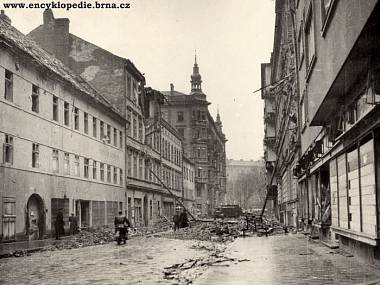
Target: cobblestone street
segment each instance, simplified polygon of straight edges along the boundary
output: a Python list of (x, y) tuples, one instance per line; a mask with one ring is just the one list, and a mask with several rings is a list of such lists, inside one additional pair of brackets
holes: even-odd
[[(176, 280), (165, 280), (163, 274), (163, 268), (190, 259), (195, 259), (204, 257), (212, 253), (202, 250), (191, 248), (199, 242), (149, 237), (132, 239), (127, 246), (118, 246), (113, 243), (105, 245), (77, 249), (36, 253), (29, 256), (17, 258), (9, 258), (0, 260), (0, 284), (175, 284)], [(301, 235), (279, 235), (281, 236), (241, 238), (229, 245), (224, 255), (235, 259), (235, 261), (219, 263), (209, 267), (207, 271), (193, 283), (198, 285), (209, 284), (360, 284), (364, 282), (375, 282), (369, 284), (380, 284), (380, 271), (376, 269), (358, 261), (355, 257), (350, 257), (314, 242), (310, 242)], [(235, 262), (241, 259), (245, 262)], [(185, 270), (184, 274), (190, 273)]]

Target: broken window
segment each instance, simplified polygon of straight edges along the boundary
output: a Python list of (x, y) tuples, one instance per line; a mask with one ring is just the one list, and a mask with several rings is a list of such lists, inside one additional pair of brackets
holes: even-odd
[(32, 167), (34, 168), (38, 168), (39, 166), (39, 144), (33, 143), (32, 146)]
[(39, 90), (38, 86), (34, 85), (32, 85), (32, 111), (38, 113), (39, 111)]
[(9, 135), (5, 135), (5, 142), (3, 146), (4, 163), (13, 164), (13, 137)]
[(5, 92), (4, 96), (6, 100), (13, 102), (13, 74), (11, 71), (7, 70), (5, 70)]
[(53, 107), (52, 111), (53, 115), (53, 120), (55, 121), (59, 121), (59, 117), (58, 104), (59, 104), (58, 102), (58, 98), (59, 97), (53, 96)]
[(64, 124), (67, 126), (69, 126), (70, 122), (70, 107), (68, 102), (64, 102)]

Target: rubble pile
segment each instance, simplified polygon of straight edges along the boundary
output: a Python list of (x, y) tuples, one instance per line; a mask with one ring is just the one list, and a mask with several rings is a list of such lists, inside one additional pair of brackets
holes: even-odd
[(214, 221), (212, 222), (201, 222), (191, 223), (189, 227), (180, 229), (174, 232), (168, 232), (161, 234), (161, 237), (188, 240), (215, 241), (218, 242), (224, 242), (231, 241), (238, 237), (241, 231), (241, 227), (238, 223), (234, 222), (235, 223), (220, 221)]

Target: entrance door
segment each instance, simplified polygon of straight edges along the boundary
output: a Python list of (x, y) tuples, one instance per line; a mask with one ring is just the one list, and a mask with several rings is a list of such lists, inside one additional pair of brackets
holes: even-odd
[(26, 226), (29, 240), (35, 240), (42, 239), (43, 237), (45, 226), (45, 214), (43, 202), (42, 198), (37, 194), (32, 194), (28, 200), (27, 205), (27, 217)]
[(143, 204), (144, 208), (143, 211), (144, 219), (144, 225), (147, 226), (148, 226), (148, 199), (146, 195), (144, 197), (144, 203), (143, 201), (144, 205)]

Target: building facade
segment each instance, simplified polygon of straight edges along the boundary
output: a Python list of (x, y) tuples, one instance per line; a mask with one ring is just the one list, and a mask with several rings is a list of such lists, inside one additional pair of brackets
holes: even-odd
[[(174, 205), (174, 198), (164, 189), (159, 181), (150, 171), (159, 174), (162, 170), (161, 122), (159, 116), (160, 105), (163, 99), (151, 88), (145, 88), (145, 78), (130, 60), (115, 55), (93, 44), (74, 35), (69, 32), (69, 19), (55, 19), (51, 10), (45, 10), (43, 16), (43, 24), (30, 32), (29, 36), (31, 37), (44, 48), (67, 64), (71, 70), (84, 78), (108, 99), (110, 103), (120, 109), (128, 122), (125, 126), (126, 156), (125, 161), (127, 192), (125, 199), (127, 215), (136, 226), (146, 226), (153, 222), (162, 213), (164, 201), (170, 200)], [(180, 173), (183, 168), (176, 166)]]
[(168, 103), (162, 106), (162, 114), (163, 118), (176, 128), (178, 132), (183, 139), (184, 151), (184, 155), (192, 160), (195, 164), (195, 195), (196, 203), (203, 215), (210, 215), (215, 206), (219, 205), (224, 202), (224, 197), (226, 189), (226, 182), (225, 147), (226, 139), (222, 129), (222, 125), (219, 114), (216, 121), (213, 119), (208, 110), (209, 103), (206, 98), (206, 95), (202, 92), (201, 85), (202, 82), (196, 58), (191, 77), (191, 91), (188, 95), (174, 90), (174, 86), (171, 83), (171, 90), (162, 93), (166, 96)]
[[(113, 219), (118, 210), (125, 210), (125, 177), (124, 134), (125, 118), (108, 101), (81, 78), (73, 73), (58, 60), (38, 46), (34, 42), (11, 26), (9, 19), (3, 13), (0, 20), (1, 53), (0, 58), (0, 142), (3, 150), (0, 154), (0, 212), (2, 213), (0, 227), (0, 240), (5, 241), (42, 239), (55, 230), (54, 224), (57, 213), (61, 208), (67, 226), (69, 214), (74, 213), (79, 219), (79, 227), (94, 227), (113, 224)], [(106, 138), (103, 133), (110, 133)]]
[(298, 103), (298, 88), (296, 70), (296, 55), (294, 15), (294, 1), (276, 1), (275, 8), (276, 13), (273, 51), (270, 64), (262, 64), (262, 97), (265, 103), (264, 118), (265, 129), (264, 140), (264, 144), (267, 175), (267, 201), (271, 199), (278, 199), (274, 204), (277, 205), (277, 214), (280, 222), (287, 226), (297, 227), (298, 223), (298, 212), (297, 177), (295, 177), (293, 169), (295, 169), (298, 161), (299, 151)]
[(186, 208), (195, 216), (201, 215), (200, 214), (201, 205), (197, 205), (196, 203), (195, 196), (195, 167), (193, 162), (185, 156), (183, 156), (183, 167), (182, 171), (183, 175), (183, 202)]
[(336, 1), (298, 1), (296, 16), (299, 50), (300, 106), (302, 135), (301, 133), (302, 149), (299, 164), (299, 183), (303, 201), (303, 212), (318, 232), (320, 237), (330, 241), (338, 240), (341, 246), (370, 261), (379, 264), (380, 188), (379, 184), (380, 142), (379, 138), (380, 114), (379, 106), (380, 100), (380, 64), (378, 52), (379, 42), (379, 1)]

